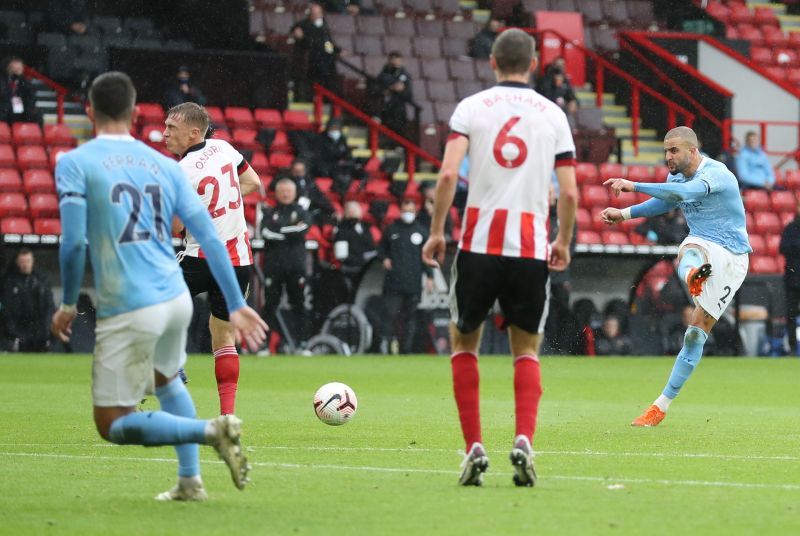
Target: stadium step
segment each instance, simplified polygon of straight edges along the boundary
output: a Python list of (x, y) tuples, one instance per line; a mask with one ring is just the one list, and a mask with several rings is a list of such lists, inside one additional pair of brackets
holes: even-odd
[[(596, 92), (581, 90), (576, 91), (576, 96), (581, 106), (596, 106)], [(611, 93), (604, 93), (602, 99), (603, 106), (610, 105), (615, 106), (615, 95)]]
[(800, 15), (792, 15), (778, 14), (777, 16), (781, 24), (781, 29), (785, 31), (800, 31)]
[(775, 15), (784, 14), (786, 11), (786, 5), (781, 3), (759, 2), (748, 2), (747, 5), (751, 10), (755, 8), (768, 8), (772, 10), (777, 14)]

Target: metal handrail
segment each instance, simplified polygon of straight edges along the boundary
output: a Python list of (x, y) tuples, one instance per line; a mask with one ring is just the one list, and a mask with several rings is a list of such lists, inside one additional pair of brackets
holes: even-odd
[(768, 120), (755, 119), (751, 120), (743, 119), (727, 119), (723, 120), (723, 147), (727, 150), (731, 150), (732, 126), (736, 124), (757, 125), (759, 130), (759, 137), (765, 153), (771, 155), (784, 157), (779, 168), (789, 159), (794, 158), (800, 165), (800, 147), (791, 151), (779, 151), (767, 150), (768, 144), (767, 128), (770, 126), (785, 127), (795, 127), (798, 132), (798, 139), (800, 139), (800, 122), (796, 121)]
[(70, 91), (65, 87), (57, 83), (42, 73), (26, 65), (24, 69), (24, 74), (32, 78), (38, 79), (52, 90), (56, 92), (57, 108), (57, 124), (63, 124), (64, 110), (64, 101), (66, 96), (70, 94)]

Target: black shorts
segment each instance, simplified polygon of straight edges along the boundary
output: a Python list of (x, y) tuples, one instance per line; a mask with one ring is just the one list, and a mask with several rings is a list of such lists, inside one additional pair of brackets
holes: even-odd
[[(211, 272), (206, 259), (190, 256), (185, 256), (180, 263), (186, 283), (192, 296), (207, 292), (210, 311), (213, 316), (221, 320), (228, 321), (229, 317), (228, 309), (222, 292)], [(242, 292), (246, 298), (249, 293), (249, 286), (252, 266), (233, 266), (235, 274)]]
[(471, 333), (482, 325), (497, 299), (508, 324), (512, 324), (530, 333), (542, 333), (547, 318), (549, 295), (549, 273), (546, 261), (524, 258), (507, 257), (459, 251), (453, 263), (451, 273), (450, 307), (451, 319), (461, 333)]

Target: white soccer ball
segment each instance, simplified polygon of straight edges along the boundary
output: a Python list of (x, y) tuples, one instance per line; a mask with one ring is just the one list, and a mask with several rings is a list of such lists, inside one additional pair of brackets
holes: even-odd
[(334, 426), (345, 424), (355, 415), (357, 408), (357, 398), (354, 391), (348, 386), (342, 383), (336, 382), (332, 382), (324, 385), (318, 389), (314, 397), (314, 410), (318, 418), (326, 424)]

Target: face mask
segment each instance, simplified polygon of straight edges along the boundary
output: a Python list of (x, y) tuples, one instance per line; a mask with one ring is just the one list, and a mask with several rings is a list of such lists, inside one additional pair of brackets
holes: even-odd
[(334, 141), (338, 141), (341, 137), (341, 131), (335, 130), (337, 131), (329, 131), (328, 134), (330, 138)]
[(413, 212), (404, 212), (401, 214), (401, 218), (404, 223), (408, 224), (412, 223), (415, 219), (416, 214)]
[(315, 27), (319, 28), (323, 26), (324, 22), (322, 18), (321, 18), (314, 20), (314, 22), (313, 23)]
[(187, 76), (186, 78), (180, 77), (182, 78), (178, 78), (179, 83), (182, 84), (187, 84), (189, 83), (189, 79)]

